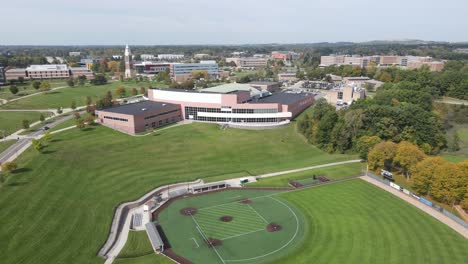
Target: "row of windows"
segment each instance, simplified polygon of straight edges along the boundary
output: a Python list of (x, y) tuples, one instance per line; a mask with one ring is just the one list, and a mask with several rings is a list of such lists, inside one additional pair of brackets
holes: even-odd
[[(186, 118), (188, 118), (188, 115), (191, 115), (196, 116), (198, 112), (217, 113), (223, 113), (227, 111), (221, 111), (221, 109), (219, 108), (213, 108), (193, 107), (185, 107)], [(232, 109), (232, 113), (249, 114), (270, 113), (277, 113), (279, 109)], [(225, 106), (223, 106), (223, 108), (228, 108)]]
[(179, 110), (180, 109), (177, 109), (173, 110), (164, 112), (154, 115), (148, 116), (144, 118), (145, 120), (154, 118), (160, 116), (165, 115), (171, 113), (178, 112)]
[[(163, 126), (161, 125), (165, 124), (163, 125), (176, 122), (178, 120), (174, 117), (173, 117), (169, 120), (170, 119), (160, 120), (158, 122), (158, 126)], [(156, 126), (156, 122), (152, 122), (151, 125), (152, 128), (155, 128)], [(145, 123), (145, 128), (148, 129), (150, 125), (148, 122), (146, 125)]]
[(128, 119), (114, 117), (108, 116), (104, 116), (105, 119), (118, 120), (116, 121), (128, 122)]
[(197, 117), (193, 119), (200, 121), (213, 122), (225, 122), (244, 123), (271, 123), (278, 122), (281, 120), (277, 118), (232, 118), (212, 117)]

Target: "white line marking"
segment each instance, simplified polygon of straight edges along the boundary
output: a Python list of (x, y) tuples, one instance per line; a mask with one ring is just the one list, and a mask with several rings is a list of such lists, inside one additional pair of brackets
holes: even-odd
[(197, 243), (196, 239), (192, 237), (191, 239), (194, 241), (197, 247), (195, 248), (199, 248), (199, 244)]
[(261, 214), (256, 211), (253, 207), (248, 204), (246, 205), (257, 214), (265, 223), (269, 223)]
[[(199, 231), (203, 238), (204, 239), (207, 241), (209, 241), (205, 234), (203, 232), (201, 228), (196, 220), (193, 216), (194, 215), (190, 215), (197, 227), (198, 232)], [(211, 245), (215, 252), (218, 256), (222, 262), (224, 264), (225, 264), (225, 261), (224, 260), (219, 253), (215, 247)]]
[(249, 261), (257, 259), (262, 258), (275, 253), (281, 250), (289, 245), (296, 237), (299, 231), (299, 220), (296, 214), (295, 213), (288, 205), (281, 201), (271, 196), (268, 197), (274, 200), (288, 208), (295, 218), (296, 222), (296, 230), (293, 236), (286, 244), (279, 248), (273, 251), (263, 255), (255, 257), (245, 259), (235, 260), (224, 260), (227, 262), (238, 262)]
[(233, 238), (238, 237), (249, 234), (265, 230), (266, 229), (260, 229), (256, 230), (240, 234), (231, 236), (221, 239), (221, 240), (225, 240)]

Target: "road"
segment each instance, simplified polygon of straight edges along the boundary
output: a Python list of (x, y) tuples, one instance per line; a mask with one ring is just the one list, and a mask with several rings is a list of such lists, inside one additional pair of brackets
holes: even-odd
[(50, 128), (57, 126), (57, 125), (74, 117), (73, 115), (70, 115), (59, 118), (53, 122), (48, 124), (41, 127), (37, 130), (20, 139), (0, 154), (0, 164), (5, 162), (14, 160), (14, 159), (28, 148), (31, 144), (32, 139), (42, 136), (45, 131), (43, 129), (46, 125)]

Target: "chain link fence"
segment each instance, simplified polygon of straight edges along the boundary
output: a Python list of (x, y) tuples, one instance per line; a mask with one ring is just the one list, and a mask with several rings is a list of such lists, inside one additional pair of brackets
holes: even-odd
[(421, 197), (414, 193), (388, 180), (371, 173), (367, 172), (367, 176), (368, 176), (385, 184), (406, 194), (407, 195), (412, 197), (422, 203), (428, 206), (437, 211), (442, 213), (456, 222), (464, 227), (468, 229), (468, 222), (467, 222), (441, 207), (426, 199), (422, 197)]

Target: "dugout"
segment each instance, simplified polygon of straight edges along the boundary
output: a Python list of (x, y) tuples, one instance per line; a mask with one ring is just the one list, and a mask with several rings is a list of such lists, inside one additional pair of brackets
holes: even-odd
[(149, 239), (153, 249), (156, 253), (163, 252), (164, 250), (164, 243), (156, 227), (153, 223), (150, 222), (145, 225), (145, 228)]
[(228, 187), (228, 186), (229, 185), (224, 182), (217, 182), (213, 183), (201, 185), (200, 185), (192, 187), (192, 193), (199, 193), (217, 190), (222, 189), (224, 189)]

